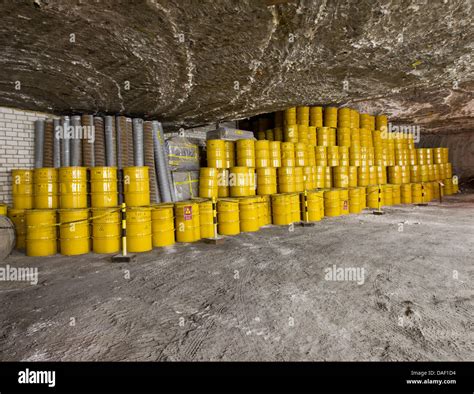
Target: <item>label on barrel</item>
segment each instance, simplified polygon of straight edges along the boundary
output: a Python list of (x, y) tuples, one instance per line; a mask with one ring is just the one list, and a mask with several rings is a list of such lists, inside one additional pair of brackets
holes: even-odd
[(185, 206), (184, 209), (184, 220), (192, 220), (192, 206)]
[(348, 201), (346, 200), (344, 200), (343, 205), (343, 210), (348, 210)]

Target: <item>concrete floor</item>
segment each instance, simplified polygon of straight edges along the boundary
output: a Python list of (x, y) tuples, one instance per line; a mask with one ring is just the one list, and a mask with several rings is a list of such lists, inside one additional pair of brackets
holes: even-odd
[[(311, 228), (268, 227), (259, 232), (226, 239), (224, 244), (215, 246), (202, 243), (182, 244), (140, 255), (136, 264), (111, 264), (105, 256), (29, 258), (16, 252), (1, 265), (39, 267), (39, 284), (35, 286), (20, 282), (0, 282), (0, 360), (474, 360), (473, 314), (474, 193), (448, 197), (443, 204), (433, 203), (426, 207), (404, 206), (388, 208), (384, 216), (376, 216), (367, 211), (359, 215), (326, 219)], [(365, 268), (365, 283), (325, 280), (325, 268), (334, 266)]]

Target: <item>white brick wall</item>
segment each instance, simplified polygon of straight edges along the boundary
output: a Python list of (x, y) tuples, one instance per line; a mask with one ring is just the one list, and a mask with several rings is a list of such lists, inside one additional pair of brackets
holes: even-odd
[(11, 203), (12, 199), (11, 192), (11, 170), (17, 168), (32, 168), (34, 163), (34, 121), (38, 119), (43, 119), (54, 116), (49, 114), (22, 110), (12, 108), (0, 107), (0, 202)]

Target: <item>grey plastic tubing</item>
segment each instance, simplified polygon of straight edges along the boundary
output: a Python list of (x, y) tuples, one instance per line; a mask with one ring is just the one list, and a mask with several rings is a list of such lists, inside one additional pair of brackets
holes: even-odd
[(76, 132), (80, 130), (81, 124), (81, 117), (76, 115), (71, 117), (71, 124), (74, 128), (74, 134), (72, 139), (70, 139), (70, 162), (71, 166), (81, 166), (82, 158), (82, 142), (81, 138), (76, 138)]
[(167, 169), (169, 169), (168, 163), (165, 150), (164, 141), (161, 125), (159, 121), (153, 121), (152, 124), (153, 140), (154, 144), (155, 166), (160, 193), (162, 202), (174, 202), (173, 197), (171, 192), (172, 186), (170, 179), (167, 174)]
[(117, 165), (116, 154), (116, 148), (114, 135), (113, 124), (113, 120), (114, 120), (112, 116), (105, 116), (105, 137), (106, 159), (106, 165), (109, 166), (114, 167)]
[(36, 120), (34, 123), (35, 134), (34, 155), (34, 168), (43, 168), (43, 158), (44, 138), (45, 120)]
[(64, 116), (61, 118), (62, 134), (60, 139), (61, 145), (61, 166), (64, 167), (69, 167), (70, 165), (70, 141), (68, 138), (64, 138), (67, 133), (68, 133), (68, 129), (70, 124), (70, 120), (69, 116)]
[(134, 166), (144, 166), (144, 158), (143, 135), (143, 120), (139, 118), (133, 118), (132, 122), (133, 128), (133, 140), (134, 150), (133, 148), (134, 156)]
[(53, 119), (53, 128), (54, 126), (53, 135), (53, 164), (54, 168), (59, 168), (61, 165), (61, 159), (60, 140), (57, 135), (57, 132), (61, 129), (57, 128), (61, 126), (60, 119)]

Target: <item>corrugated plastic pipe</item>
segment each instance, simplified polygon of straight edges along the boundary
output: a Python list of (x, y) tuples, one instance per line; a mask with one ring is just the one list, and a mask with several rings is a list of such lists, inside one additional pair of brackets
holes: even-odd
[(73, 137), (70, 141), (70, 162), (71, 166), (82, 166), (82, 141), (80, 137), (81, 135), (81, 116), (71, 116), (71, 124), (73, 127), (74, 132), (73, 133)]
[(114, 167), (117, 165), (116, 154), (116, 142), (115, 137), (116, 139), (114, 124), (114, 118), (111, 116), (105, 116), (105, 137), (106, 159), (106, 165)]
[(68, 137), (70, 122), (69, 116), (63, 116), (61, 119), (62, 132), (60, 136), (61, 142), (61, 167), (70, 167), (70, 141)]
[(144, 159), (143, 136), (143, 120), (139, 118), (133, 118), (133, 141), (134, 163), (135, 166), (144, 166)]
[(34, 164), (35, 168), (43, 168), (43, 154), (44, 142), (44, 138), (45, 120), (37, 120), (34, 122), (35, 134), (35, 139), (34, 160)]
[(61, 165), (60, 143), (60, 128), (61, 126), (60, 119), (54, 119), (53, 122), (54, 129), (53, 132), (53, 166), (58, 169)]
[(167, 157), (165, 149), (165, 144), (162, 131), (161, 124), (157, 121), (152, 122), (153, 130), (154, 151), (155, 157), (155, 162), (157, 178), (162, 202), (174, 202), (171, 191), (173, 188), (167, 173), (167, 171), (169, 168)]

